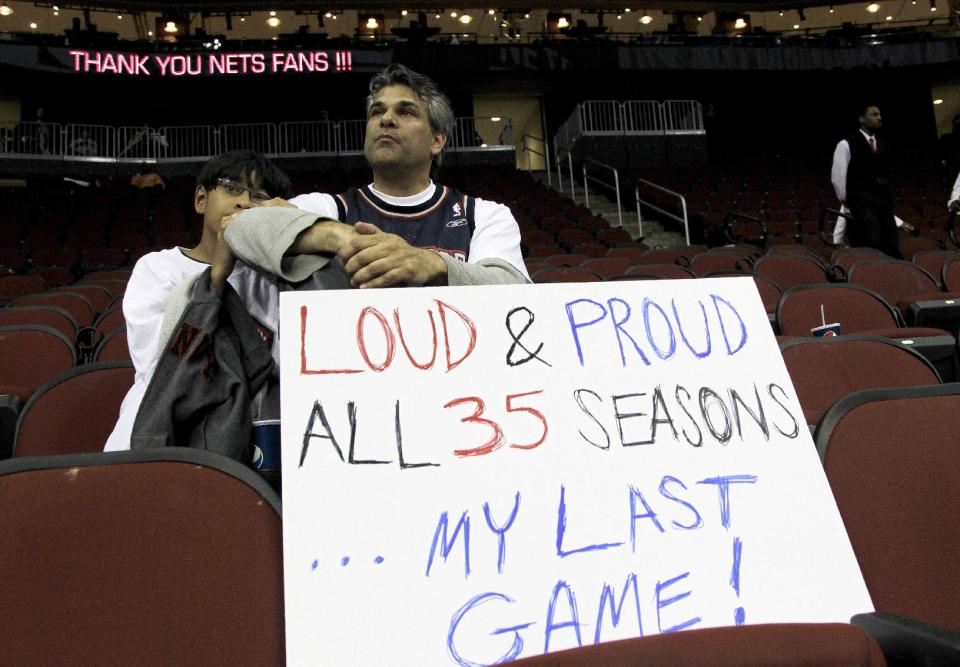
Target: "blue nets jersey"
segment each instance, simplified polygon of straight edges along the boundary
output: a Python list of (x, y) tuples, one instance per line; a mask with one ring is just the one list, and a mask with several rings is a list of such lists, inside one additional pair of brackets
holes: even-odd
[(340, 221), (351, 225), (360, 221), (374, 224), (382, 230), (400, 236), (413, 246), (445, 253), (463, 261), (468, 261), (471, 240), (475, 231), (474, 199), (451, 188), (438, 185), (430, 198), (421, 204), (410, 206), (402, 206), (391, 204), (378, 197), (368, 186), (350, 189), (334, 197)]

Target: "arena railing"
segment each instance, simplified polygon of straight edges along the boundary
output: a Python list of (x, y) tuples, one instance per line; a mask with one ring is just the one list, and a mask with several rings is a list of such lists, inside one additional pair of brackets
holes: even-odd
[(279, 151), (277, 139), (277, 126), (271, 123), (256, 123), (254, 124), (236, 124), (224, 125), (220, 127), (220, 152), (232, 151), (243, 149), (250, 150), (269, 155), (276, 155)]
[[(599, 184), (614, 189), (617, 208), (618, 223), (617, 227), (622, 228), (623, 226), (621, 199), (620, 195), (619, 174), (618, 170), (614, 166), (589, 158), (585, 158), (582, 170), (584, 186), (585, 207), (590, 208), (588, 182), (592, 181)], [(612, 183), (600, 179), (587, 173), (590, 166), (598, 167), (613, 175), (613, 179)]]
[[(322, 121), (240, 124), (153, 127), (147, 126), (112, 126), (76, 124), (64, 125), (34, 121), (0, 122), (0, 158), (17, 158), (130, 163), (145, 161), (158, 162), (184, 162), (205, 160), (224, 151), (240, 149), (256, 150), (272, 157), (300, 157), (318, 155), (362, 155), (366, 125), (366, 120), (347, 120), (339, 122)], [(448, 147), (455, 151), (514, 150), (513, 128), (510, 118), (488, 117), (462, 117), (456, 119), (455, 130)]]
[[(683, 225), (686, 242), (690, 246), (690, 236), (686, 198), (681, 194), (645, 179), (637, 179), (634, 192), (640, 234), (643, 238), (643, 223), (642, 206), (649, 208)], [(641, 186), (653, 189), (677, 198), (680, 205), (681, 215), (679, 216), (672, 212), (664, 209), (640, 196)]]
[(280, 150), (282, 154), (305, 156), (313, 156), (334, 155), (337, 151), (337, 125), (329, 121), (304, 121), (302, 122), (284, 122), (279, 125)]
[[(524, 134), (521, 139), (521, 149), (526, 158), (527, 170), (532, 172), (532, 155), (541, 156), (544, 160), (548, 184), (552, 186), (552, 181), (551, 164), (549, 147), (543, 139), (529, 134)], [(534, 147), (539, 145), (540, 148)]]
[(663, 111), (666, 123), (666, 134), (705, 134), (702, 111), (702, 106), (698, 101), (682, 100), (668, 100), (663, 103)]

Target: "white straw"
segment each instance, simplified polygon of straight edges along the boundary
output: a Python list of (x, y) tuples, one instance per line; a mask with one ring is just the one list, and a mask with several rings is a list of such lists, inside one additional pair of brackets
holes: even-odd
[(826, 326), (825, 325), (824, 306), (821, 304), (820, 308), (821, 314), (822, 325)]

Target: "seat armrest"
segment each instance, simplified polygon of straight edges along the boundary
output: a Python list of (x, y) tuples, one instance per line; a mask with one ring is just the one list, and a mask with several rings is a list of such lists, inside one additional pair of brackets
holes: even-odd
[(856, 615), (851, 619), (851, 623), (867, 632), (880, 646), (887, 660), (889, 667), (905, 666), (932, 667), (943, 665), (960, 665), (960, 633), (909, 618), (883, 612), (875, 612)]
[(0, 459), (10, 458), (12, 455), (17, 423), (20, 411), (23, 405), (21, 398), (18, 395), (10, 393), (0, 393)]

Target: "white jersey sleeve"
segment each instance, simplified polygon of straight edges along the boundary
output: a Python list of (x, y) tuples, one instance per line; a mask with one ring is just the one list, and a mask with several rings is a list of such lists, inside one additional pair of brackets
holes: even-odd
[(325, 193), (308, 193), (310, 194), (298, 195), (288, 201), (301, 209), (334, 220), (338, 220), (338, 210), (333, 196)]
[(529, 279), (521, 251), (520, 242), (520, 231), (517, 223), (509, 208), (502, 204), (477, 198), (475, 202), (474, 216), (475, 220), (475, 230), (470, 244), (469, 263), (473, 264), (491, 258), (501, 259), (509, 263)]

